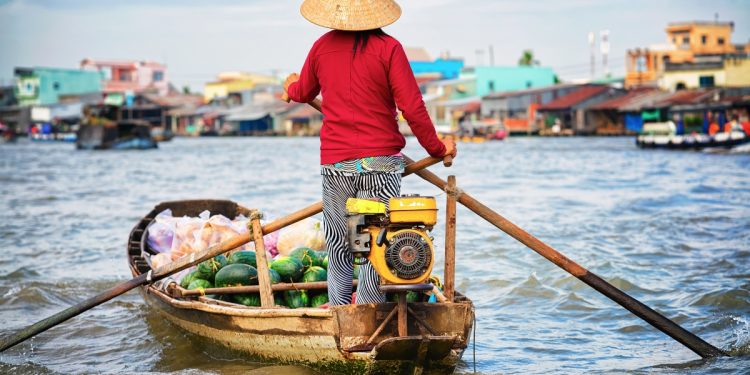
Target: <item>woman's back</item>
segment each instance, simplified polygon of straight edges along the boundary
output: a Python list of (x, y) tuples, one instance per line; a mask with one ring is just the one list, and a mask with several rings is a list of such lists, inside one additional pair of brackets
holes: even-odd
[(369, 32), (365, 43), (359, 43), (355, 53), (355, 41), (357, 33), (334, 30), (323, 35), (312, 47), (296, 85), (289, 86), (289, 95), (293, 100), (303, 102), (311, 101), (320, 92), (323, 97), (324, 126), (321, 131), (321, 163), (326, 164), (355, 158), (396, 154), (405, 146), (405, 140), (398, 130), (396, 106), (400, 109), (424, 147), (433, 155), (441, 155), (445, 148), (434, 134), (435, 130), (422, 102), (422, 98), (402, 46), (396, 39), (383, 33)]

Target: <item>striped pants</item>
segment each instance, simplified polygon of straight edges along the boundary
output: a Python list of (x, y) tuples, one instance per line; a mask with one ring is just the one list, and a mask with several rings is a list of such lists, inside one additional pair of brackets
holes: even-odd
[[(354, 258), (348, 247), (348, 234), (345, 203), (348, 198), (377, 198), (382, 202), (388, 205), (388, 199), (399, 195), (401, 182), (401, 175), (397, 173), (369, 173), (353, 176), (323, 175), (323, 210), (326, 246), (329, 255), (328, 276), (328, 294), (331, 305), (342, 305), (351, 303), (352, 295), (353, 262)], [(365, 262), (360, 268), (359, 280), (356, 303), (361, 304), (385, 302), (385, 296), (379, 289), (379, 276), (369, 262)]]

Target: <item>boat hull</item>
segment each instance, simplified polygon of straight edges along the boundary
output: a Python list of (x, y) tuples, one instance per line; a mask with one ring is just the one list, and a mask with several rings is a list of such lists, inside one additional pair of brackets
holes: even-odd
[[(192, 300), (174, 298), (167, 290), (168, 282), (140, 287), (140, 292), (151, 309), (179, 328), (191, 333), (214, 341), (255, 360), (278, 363), (303, 364), (326, 372), (349, 373), (410, 373), (416, 370), (425, 373), (453, 373), (467, 344), (474, 317), (474, 308), (470, 300), (459, 294), (456, 303), (409, 303), (415, 315), (431, 327), (432, 332), (428, 332), (411, 317), (408, 323), (409, 336), (399, 337), (395, 319), (385, 326), (381, 333), (368, 343), (369, 338), (394, 307), (394, 303), (337, 306), (329, 309), (309, 308), (291, 309), (283, 307), (267, 308), (248, 307), (204, 297)], [(165, 203), (158, 206), (133, 229), (128, 246), (128, 254), (133, 277), (150, 270), (146, 244), (147, 228), (154, 216), (165, 208), (171, 208), (174, 215), (192, 214), (196, 210), (208, 209), (212, 212), (232, 216), (247, 210), (229, 201), (190, 201)]]
[(640, 135), (636, 137), (636, 145), (641, 148), (648, 149), (691, 150), (700, 150), (708, 148), (722, 148), (727, 149), (742, 145), (750, 142), (750, 138), (743, 133), (722, 133), (712, 136), (704, 135), (672, 136), (666, 135), (662, 136), (646, 135)]

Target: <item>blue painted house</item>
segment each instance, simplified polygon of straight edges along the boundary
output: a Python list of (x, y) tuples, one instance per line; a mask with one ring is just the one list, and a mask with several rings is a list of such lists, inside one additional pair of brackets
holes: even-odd
[(492, 93), (513, 91), (529, 89), (550, 86), (555, 84), (555, 73), (550, 67), (524, 66), (479, 66), (472, 68), (464, 69), (461, 74), (461, 78), (474, 78), (476, 81), (476, 96), (483, 97)]
[(16, 68), (14, 73), (16, 84), (14, 90), (19, 105), (24, 106), (38, 105), (46, 106), (60, 103), (62, 99), (100, 93), (102, 89), (102, 73), (95, 71), (87, 71), (75, 69), (68, 69), (36, 67), (32, 68)]
[(415, 75), (434, 73), (440, 74), (441, 79), (455, 79), (459, 77), (461, 71), (464, 67), (464, 61), (460, 59), (447, 59), (439, 58), (433, 61), (410, 61), (410, 65)]

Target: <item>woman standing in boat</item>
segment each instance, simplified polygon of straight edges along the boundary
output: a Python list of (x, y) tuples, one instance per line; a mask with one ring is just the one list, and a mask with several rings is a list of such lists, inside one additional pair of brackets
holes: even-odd
[[(400, 110), (421, 145), (432, 157), (456, 156), (456, 148), (452, 140), (440, 141), (424, 105), (421, 94), (403, 48), (396, 39), (386, 34), (381, 28), (395, 22), (401, 15), (401, 8), (393, 0), (305, 0), (301, 6), (301, 15), (314, 24), (333, 29), (315, 42), (299, 74), (290, 74), (284, 85), (289, 99), (302, 103), (310, 102), (322, 93), (324, 119), (321, 131), (321, 173), (323, 177), (323, 206), (326, 246), (329, 253), (328, 290), (331, 305), (351, 304), (353, 257), (348, 248), (345, 201), (350, 197), (376, 198), (387, 204), (389, 198), (399, 195), (404, 162), (400, 152), (405, 146), (405, 140), (398, 129), (396, 106)], [(386, 301), (379, 288), (379, 276), (368, 262), (361, 267), (357, 292), (357, 303), (378, 303)]]

